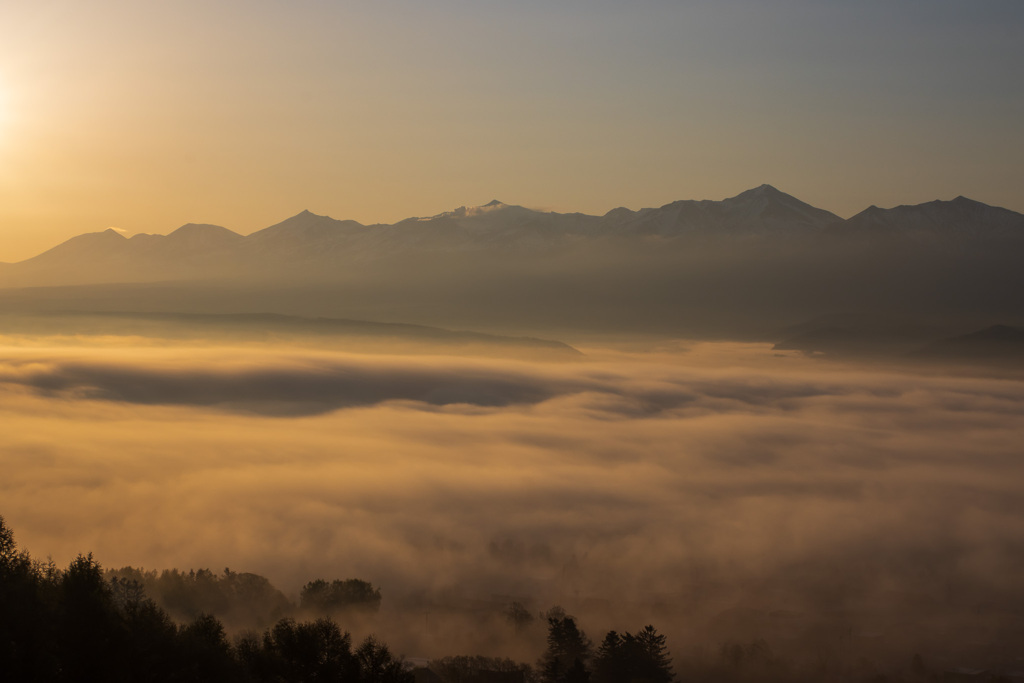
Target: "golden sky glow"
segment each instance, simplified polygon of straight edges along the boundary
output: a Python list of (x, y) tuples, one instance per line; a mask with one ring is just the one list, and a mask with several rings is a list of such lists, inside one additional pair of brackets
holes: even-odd
[[(858, 652), (881, 652), (902, 670), (921, 652), (936, 666), (957, 665), (947, 648), (1004, 654), (1021, 641), (1021, 577), (1024, 570), (1024, 380), (1020, 217), (963, 198), (1024, 212), (1024, 2), (1017, 0), (177, 0), (0, 0), (0, 515), (32, 557), (61, 565), (91, 551), (103, 566), (231, 570), (263, 574), (292, 597), (310, 579), (363, 578), (383, 590), (383, 610), (343, 628), (376, 635), (412, 658), (478, 653), (538, 661), (544, 620), (522, 641), (501, 614), (515, 600), (534, 613), (561, 604), (594, 635), (655, 622), (680, 650), (725, 666), (736, 643), (760, 653), (766, 634), (809, 654), (791, 667), (759, 653), (771, 675), (858, 677), (880, 669)], [(248, 239), (198, 224), (165, 238), (90, 235), (29, 264), (15, 265), (84, 232), (169, 233), (190, 222), (248, 234), (297, 215), (296, 220)], [(538, 215), (520, 208), (592, 214), (727, 197), (730, 202), (588, 219)], [(494, 201), (502, 204), (385, 229), (338, 228), (322, 215), (373, 225)], [(873, 213), (842, 225), (780, 192), (847, 218), (867, 208), (956, 199), (917, 210)], [(761, 680), (748, 658), (728, 675)]]
[(600, 214), (619, 205), (640, 208), (686, 198), (720, 199), (765, 182), (843, 216), (865, 208), (964, 196), (1024, 211), (1019, 191), (1024, 145), (1020, 133), (1024, 11), (1018, 2), (929, 3), (736, 2), (482, 2), (315, 2), (129, 3), (110, 0), (87, 4), (61, 1), (3, 4), (0, 21), (0, 261), (20, 261), (73, 235), (114, 226), (133, 232), (168, 232), (185, 222), (210, 222), (247, 234), (305, 209), (372, 224), (498, 199), (533, 207)]
[(10, 105), (8, 95), (8, 89), (1, 76), (0, 79), (0, 145), (6, 137), (9, 114), (10, 114)]

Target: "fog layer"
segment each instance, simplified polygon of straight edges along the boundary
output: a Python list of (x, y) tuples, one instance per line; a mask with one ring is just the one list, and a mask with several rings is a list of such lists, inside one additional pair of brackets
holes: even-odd
[[(608, 627), (635, 628), (643, 619), (693, 635), (708, 626), (727, 629), (736, 609), (831, 615), (863, 629), (902, 629), (907, 621), (939, 627), (981, 607), (994, 615), (1023, 607), (1016, 589), (1024, 562), (1024, 383), (1014, 380), (819, 364), (810, 358), (773, 354), (767, 346), (718, 343), (632, 353), (586, 349), (586, 361), (563, 364), (453, 358), (299, 353), (291, 348), (179, 350), (110, 345), (102, 349), (24, 344), (0, 348), (1, 511), (25, 548), (63, 564), (79, 551), (93, 551), (106, 566), (213, 567), (258, 572), (291, 594), (310, 578), (360, 577), (382, 588), (385, 614), (418, 605), (427, 611), (521, 599), (537, 609), (559, 603)], [(422, 633), (402, 642), (427, 656), (451, 653)]]

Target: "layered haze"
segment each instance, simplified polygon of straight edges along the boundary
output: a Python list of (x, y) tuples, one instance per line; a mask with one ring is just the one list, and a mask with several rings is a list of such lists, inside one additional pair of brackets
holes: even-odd
[(0, 306), (9, 311), (264, 313), (348, 318), (552, 336), (577, 332), (769, 339), (782, 329), (827, 315), (842, 325), (859, 317), (888, 317), (903, 325), (928, 325), (944, 333), (964, 333), (986, 324), (1024, 324), (1024, 277), (1018, 263), (1024, 244), (1024, 215), (962, 197), (885, 209), (871, 206), (846, 221), (766, 184), (721, 201), (685, 200), (636, 211), (621, 207), (601, 216), (538, 211), (497, 201), (386, 225), (368, 225), (303, 212), (270, 227), (243, 236), (217, 226), (191, 223), (166, 234), (125, 236), (113, 230), (83, 234), (25, 261), (0, 265)]
[(768, 345), (727, 343), (651, 344), (630, 350), (580, 345), (586, 355), (572, 362), (432, 354), (369, 355), (273, 344), (184, 347), (129, 338), (19, 338), (6, 338), (0, 359), (0, 407), (4, 422), (4, 515), (25, 546), (62, 564), (78, 552), (92, 550), (107, 566), (222, 567), (258, 572), (292, 595), (308, 579), (358, 576), (380, 586), (386, 599), (375, 626), (407, 654), (438, 656), (462, 650), (528, 656), (524, 644), (502, 633), (500, 610), (515, 598), (538, 610), (560, 603), (596, 630), (655, 620), (684, 647), (731, 637), (769, 637), (775, 644), (814, 630), (825, 648), (840, 647), (839, 634), (885, 633), (885, 648), (936, 648), (966, 628), (982, 628), (995, 645), (1016, 634), (1017, 583), (1024, 559), (1024, 512), (1019, 448), (1024, 420), (1024, 384), (1020, 377), (983, 375), (928, 366), (826, 364), (800, 354), (773, 352)]
[[(1024, 88), (1024, 4), (1017, 0), (823, 2), (819, 0), (468, 2), (464, 0), (311, 2), (0, 2), (0, 557), (41, 589), (21, 622), (0, 606), (0, 648), (32, 671), (70, 672), (78, 654), (107, 658), (115, 642), (96, 630), (96, 651), (50, 657), (85, 633), (51, 597), (80, 552), (121, 573), (107, 604), (118, 625), (129, 615), (194, 645), (229, 649), (211, 618), (177, 630), (136, 600), (145, 588), (161, 601), (182, 586), (221, 583), (239, 609), (206, 598), (162, 607), (182, 621), (211, 610), (232, 637), (290, 616), (306, 620), (339, 595), (299, 600), (306, 582), (363, 591), (365, 611), (335, 612), (340, 628), (414, 658), (477, 654), (535, 662), (546, 646), (547, 615), (571, 615), (595, 642), (615, 628), (623, 646), (581, 674), (614, 679), (645, 624), (668, 636), (678, 680), (921, 680), (961, 666), (1019, 678), (1024, 654), (1024, 194)], [(273, 656), (271, 637), (233, 650), (244, 669)], [(15, 556), (7, 529), (39, 565)], [(535, 678), (558, 683), (552, 657)], [(24, 597), (22, 584), (5, 582), (0, 594)], [(148, 644), (125, 659), (155, 661)]]

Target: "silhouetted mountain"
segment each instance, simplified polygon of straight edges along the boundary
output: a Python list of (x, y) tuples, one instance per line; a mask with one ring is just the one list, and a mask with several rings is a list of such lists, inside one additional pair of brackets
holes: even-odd
[(833, 358), (871, 357), (906, 358), (987, 364), (1001, 364), (1024, 361), (1024, 329), (1006, 325), (993, 325), (982, 330), (928, 342), (922, 346), (921, 334), (926, 330), (919, 328), (859, 328), (821, 327), (798, 333), (774, 345), (775, 350), (793, 350), (824, 355)]
[(304, 212), (244, 237), (218, 226), (188, 224), (166, 236), (137, 235), (128, 240), (113, 230), (78, 236), (34, 258), (0, 268), (0, 287), (15, 288), (121, 284), (120, 289), (60, 291), (9, 290), (0, 297), (24, 310), (52, 298), (47, 306), (84, 310), (269, 311), (310, 316), (365, 317), (446, 325), (546, 328), (551, 325), (608, 329), (687, 330), (772, 329), (832, 311), (918, 317), (1018, 321), (1024, 310), (1024, 215), (963, 198), (884, 210), (873, 207), (845, 221), (765, 184), (722, 201), (681, 201), (637, 211), (619, 207), (602, 216), (538, 211), (497, 201), (385, 225), (365, 225)]
[(844, 222), (831, 213), (809, 205), (767, 184), (721, 201), (678, 201), (660, 207), (636, 211), (620, 208), (601, 216), (540, 212), (494, 200), (483, 206), (460, 208), (425, 218), (410, 218), (391, 225), (366, 226), (352, 220), (338, 220), (306, 211), (245, 237), (214, 225), (188, 224), (167, 235), (136, 235), (129, 240), (113, 230), (77, 236), (42, 254), (4, 269), (5, 285), (23, 286), (145, 281), (240, 278), (259, 281), (275, 275), (296, 279), (340, 275), (349, 265), (405, 256), (472, 253), (489, 259), (495, 257), (550, 256), (550, 251), (596, 250), (610, 237), (617, 247), (653, 236), (669, 240), (699, 237), (704, 242), (740, 237), (770, 239), (831, 232), (835, 237), (869, 233), (877, 239), (879, 233), (971, 234), (980, 237), (1024, 234), (1024, 215), (963, 199), (884, 210), (873, 207)]
[(95, 282), (123, 282), (205, 278), (229, 265), (236, 257), (237, 249), (246, 238), (223, 227), (203, 224), (186, 224), (167, 235), (137, 234), (129, 239), (112, 229), (77, 236), (35, 257), (10, 266), (7, 270), (13, 281), (2, 283), (9, 286), (73, 284)]
[(1024, 329), (1005, 325), (995, 325), (985, 329), (965, 335), (953, 337), (937, 341), (924, 347), (914, 355), (924, 358), (978, 362), (1024, 362)]
[(933, 201), (918, 205), (903, 205), (890, 209), (882, 209), (872, 206), (846, 221), (846, 229), (865, 231), (886, 231), (906, 234), (915, 233), (924, 237), (953, 236), (989, 237), (1001, 234), (1019, 237), (1024, 229), (1024, 215), (1005, 209), (991, 206), (960, 196), (950, 201)]
[(956, 332), (960, 326), (933, 320), (908, 320), (903, 317), (883, 316), (868, 314), (855, 315), (841, 314), (830, 314), (817, 317), (775, 332), (771, 337), (778, 340), (773, 348), (777, 350), (793, 350), (811, 354), (821, 354), (830, 358), (899, 358), (942, 336)]
[[(167, 247), (188, 251), (199, 250), (211, 250), (229, 248), (236, 245), (244, 238), (239, 234), (222, 227), (208, 224), (195, 224), (189, 223), (177, 229), (165, 237), (164, 241)], [(130, 239), (135, 240), (141, 237), (159, 238), (159, 236), (149, 235), (150, 236), (136, 235)], [(153, 241), (160, 242), (159, 239)]]
[(251, 234), (247, 238), (247, 244), (256, 248), (279, 249), (289, 250), (306, 247), (313, 245), (322, 246), (341, 239), (364, 233), (368, 228), (355, 221), (334, 219), (327, 216), (320, 216), (305, 210), (300, 213), (279, 223)]
[(721, 201), (695, 200), (677, 201), (657, 209), (643, 209), (639, 213), (617, 208), (604, 217), (606, 222), (636, 234), (654, 234), (669, 237), (696, 231), (712, 231), (731, 234), (770, 231), (783, 231), (821, 229), (841, 221), (839, 217), (827, 211), (815, 208), (766, 184)]
[(21, 267), (36, 266), (43, 264), (48, 264), (63, 260), (76, 261), (84, 261), (107, 260), (118, 257), (127, 251), (128, 239), (123, 235), (113, 229), (107, 229), (101, 232), (87, 233), (74, 237), (48, 250), (37, 256), (13, 265)]
[(611, 236), (623, 238), (651, 235), (673, 238), (692, 234), (753, 233), (825, 227), (840, 220), (837, 216), (804, 203), (766, 184), (724, 201), (681, 201), (635, 212), (620, 208), (601, 217), (536, 211), (494, 200), (483, 206), (460, 208), (429, 217), (406, 219), (395, 224), (366, 226), (352, 220), (338, 220), (304, 211), (277, 224), (244, 237), (219, 226), (188, 224), (165, 236), (140, 234), (128, 239), (112, 230), (78, 236), (32, 259), (8, 267), (4, 285), (22, 286), (245, 277), (261, 279), (272, 273), (290, 273), (292, 266), (301, 265), (305, 276), (336, 272), (350, 261), (376, 260), (417, 252), (485, 252), (496, 249), (536, 253), (585, 240), (599, 240)]
[(288, 340), (294, 342), (316, 343), (337, 350), (372, 350), (383, 352), (415, 346), (421, 352), (431, 351), (477, 355), (528, 355), (532, 357), (571, 359), (583, 356), (578, 350), (560, 341), (522, 336), (503, 336), (464, 330), (452, 330), (429, 326), (319, 317), (313, 318), (275, 314), (216, 314), (97, 312), (56, 312), (25, 314), (0, 313), (0, 326), (5, 333), (38, 335), (65, 334), (84, 336), (113, 334), (161, 338), (192, 338), (228, 340), (241, 339), (251, 342)]

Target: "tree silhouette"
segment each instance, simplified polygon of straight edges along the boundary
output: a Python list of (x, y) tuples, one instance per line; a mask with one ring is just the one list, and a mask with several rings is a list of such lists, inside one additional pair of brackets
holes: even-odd
[(186, 664), (187, 677), (192, 680), (229, 681), (238, 679), (240, 675), (222, 624), (213, 615), (203, 614), (181, 629), (180, 634), (184, 660)]
[(226, 568), (220, 576), (207, 569), (184, 572), (174, 569), (161, 572), (140, 570), (129, 566), (106, 572), (118, 604), (122, 607), (133, 600), (148, 596), (178, 620), (189, 621), (203, 614), (212, 614), (231, 623), (244, 624), (252, 628), (261, 629), (271, 626), (292, 611), (294, 605), (264, 577), (252, 573), (236, 572)]
[(18, 550), (12, 531), (0, 516), (0, 660), (2, 677), (8, 680), (31, 680), (35, 678), (45, 678), (55, 675), (57, 663), (54, 653), (55, 639), (52, 603), (56, 600), (44, 600), (44, 594), (55, 593), (56, 567), (34, 565), (28, 553)]
[(579, 629), (573, 616), (548, 617), (549, 632), (547, 639), (547, 648), (538, 663), (541, 680), (545, 683), (585, 683), (590, 679), (587, 664), (591, 656), (591, 643), (582, 630)]
[(620, 681), (628, 680), (628, 667), (624, 653), (624, 637), (614, 630), (608, 632), (596, 652), (594, 671), (594, 683), (616, 683)]
[(119, 681), (127, 679), (127, 673), (121, 665), (123, 660), (110, 655), (123, 649), (127, 640), (127, 633), (101, 569), (91, 554), (77, 556), (62, 575), (59, 588), (60, 609), (58, 613), (58, 641), (62, 653), (63, 667), (74, 671), (81, 680)]
[(670, 656), (667, 649), (665, 636), (657, 633), (652, 625), (648, 625), (633, 637), (635, 645), (639, 675), (638, 679), (652, 683), (666, 683), (674, 678)]
[(518, 635), (524, 630), (533, 622), (534, 618), (533, 614), (521, 603), (517, 601), (513, 601), (504, 612), (505, 617), (513, 626), (515, 634)]
[(673, 679), (671, 662), (665, 643), (665, 636), (657, 633), (653, 626), (649, 625), (635, 635), (629, 633), (619, 634), (613, 630), (608, 633), (597, 651), (594, 668), (594, 683), (667, 683)]
[(239, 656), (257, 676), (258, 680), (301, 681), (357, 681), (359, 677), (359, 664), (351, 649), (351, 636), (347, 633), (342, 633), (337, 624), (328, 618), (321, 618), (312, 622), (298, 623), (291, 619), (282, 619), (264, 635), (262, 653), (256, 640), (243, 639), (239, 644)]
[(6, 573), (19, 555), (12, 531), (6, 524), (3, 517), (0, 515), (0, 572)]
[(124, 618), (128, 636), (125, 649), (121, 654), (126, 660), (130, 681), (174, 681), (183, 661), (183, 653), (180, 643), (178, 629), (169, 616), (152, 601), (144, 600), (128, 603), (124, 608)]
[[(62, 572), (52, 563), (33, 562), (27, 552), (20, 552), (4, 519), (0, 516), (0, 681), (175, 682), (192, 681), (299, 683), (340, 680), (346, 683), (412, 683), (414, 677), (384, 644), (371, 636), (353, 653), (350, 636), (328, 618), (301, 624), (285, 618), (262, 634), (249, 633), (230, 646), (222, 623), (212, 614), (200, 614), (180, 628), (156, 602), (145, 597), (144, 583), (162, 581), (193, 607), (197, 596), (207, 590), (213, 599), (273, 596), (277, 593), (262, 576), (225, 571), (222, 578), (207, 570), (157, 573), (128, 569), (108, 580), (91, 554), (79, 556)], [(342, 603), (379, 604), (380, 594), (366, 582), (352, 580), (327, 584), (327, 588), (339, 587)]]
[(412, 683), (414, 679), (412, 674), (405, 669), (401, 661), (393, 657), (388, 647), (371, 635), (367, 637), (355, 653), (361, 669), (360, 683)]
[(477, 655), (473, 656), (449, 656), (439, 659), (429, 660), (428, 669), (437, 674), (443, 683), (478, 683), (482, 681), (502, 681), (506, 683), (517, 682), (522, 683), (533, 680), (533, 672), (530, 665), (517, 662), (509, 658), (504, 659)]
[(123, 610), (128, 608), (132, 605), (137, 604), (145, 599), (145, 590), (143, 584), (136, 579), (114, 576), (109, 581), (112, 596), (116, 604)]
[(348, 609), (355, 609), (360, 611), (375, 612), (379, 610), (382, 594), (368, 582), (358, 579), (336, 580), (329, 583), (321, 578), (306, 584), (302, 589), (300, 596), (300, 608), (327, 614)]

